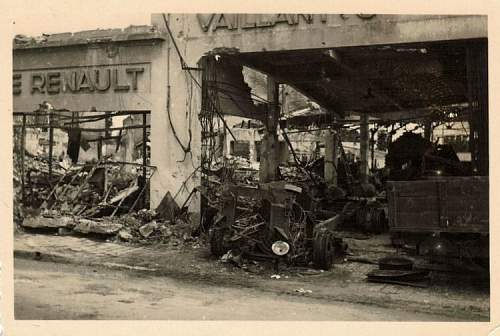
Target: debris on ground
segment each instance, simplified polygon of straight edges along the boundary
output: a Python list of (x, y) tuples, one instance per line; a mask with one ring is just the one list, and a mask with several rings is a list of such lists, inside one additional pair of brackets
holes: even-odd
[[(33, 209), (48, 210), (55, 210), (62, 214), (71, 215), (79, 215), (89, 218), (97, 218), (118, 215), (133, 211), (139, 208), (144, 197), (145, 183), (141, 166), (130, 163), (113, 162), (108, 159), (102, 159), (89, 163), (72, 165), (64, 161), (53, 160), (52, 165), (44, 155), (32, 156), (26, 152), (24, 162), (24, 189), (22, 185), (23, 177), (17, 172), (14, 177), (16, 195), (17, 205), (26, 204)], [(156, 168), (148, 166), (146, 170), (146, 181), (150, 179)], [(20, 217), (19, 209), (14, 212)]]
[[(48, 159), (41, 155), (39, 156), (31, 156), (26, 153), (24, 163), (25, 180), (24, 199), (33, 207), (39, 207), (48, 197), (50, 193), (50, 185), (59, 179), (65, 173), (65, 169), (56, 162), (53, 162), (51, 174), (52, 176), (50, 181), (49, 176), (49, 163)], [(21, 180), (21, 176), (19, 176), (19, 180)]]
[(230, 250), (241, 250), (244, 260), (266, 260), (272, 263), (299, 266), (305, 266), (312, 262), (316, 268), (327, 269), (332, 268), (334, 256), (344, 254), (347, 246), (340, 237), (336, 237), (333, 227), (326, 225), (317, 225), (322, 221), (315, 218), (315, 214), (317, 203), (316, 196), (309, 186), (292, 184), (285, 181), (277, 181), (269, 183), (257, 183), (256, 185), (225, 183), (202, 194), (210, 203), (210, 207), (218, 211), (203, 223), (205, 229), (210, 226), (209, 236), (212, 255), (220, 257)]
[[(68, 164), (54, 160), (52, 164), (51, 178), (49, 175), (49, 159), (43, 155), (33, 156), (25, 154), (25, 181), (23, 193), (20, 173), (16, 169), (14, 176), (16, 199), (14, 213), (15, 219), (21, 229), (52, 231), (62, 235), (73, 234), (102, 236), (103, 238), (137, 244), (170, 244), (175, 247), (190, 244), (200, 246), (201, 238), (192, 237), (193, 226), (189, 221), (188, 216), (184, 216), (182, 220), (178, 218), (179, 208), (169, 193), (165, 196), (163, 204), (157, 209), (145, 209), (145, 197), (144, 193), (155, 168), (147, 165), (146, 174), (146, 185), (144, 179), (143, 168), (140, 164), (113, 162), (106, 158), (86, 164)], [(31, 207), (22, 207), (28, 203)]]
[(45, 217), (41, 216), (39, 217), (27, 217), (23, 219), (22, 225), (23, 227), (36, 229), (41, 228), (73, 228), (75, 225), (73, 218), (65, 216), (59, 217)]
[(287, 270), (290, 272), (292, 272), (301, 275), (318, 275), (324, 273), (324, 270), (321, 270), (304, 267), (291, 267)]
[(425, 270), (417, 270), (413, 268), (414, 262), (413, 260), (405, 256), (395, 255), (392, 255), (381, 258), (378, 263), (380, 268), (370, 271), (367, 275), (367, 280), (370, 282), (374, 282), (396, 284), (417, 287), (427, 287), (429, 284), (429, 271)]
[(106, 235), (112, 235), (118, 233), (122, 229), (123, 225), (115, 222), (102, 220), (103, 219), (97, 220), (93, 220), (81, 218), (76, 219), (76, 226), (72, 229), (76, 232), (86, 234), (90, 233)]
[(140, 227), (139, 230), (140, 234), (145, 238), (148, 238), (157, 228), (158, 230), (158, 224), (154, 221), (152, 221)]
[(205, 245), (205, 241), (201, 238), (192, 236), (193, 224), (180, 220), (178, 220), (173, 223), (162, 219), (151, 219), (155, 212), (145, 209), (138, 212), (117, 217), (87, 218), (79, 216), (67, 216), (59, 214), (54, 210), (50, 212), (50, 218), (48, 214), (35, 216), (30, 216), (25, 218), (21, 226), (26, 230), (41, 230), (45, 232), (51, 231), (60, 235), (91, 235), (97, 237), (101, 237), (110, 241), (118, 241), (136, 244), (167, 244), (173, 246), (191, 246), (195, 249)]
[(230, 250), (220, 258), (220, 261), (223, 263), (230, 263), (238, 267), (241, 267), (242, 265), (242, 258), (241, 253), (238, 253), (232, 250)]
[(429, 287), (429, 280), (428, 276), (429, 272), (424, 270), (382, 270), (373, 270), (367, 274), (367, 280), (370, 282), (374, 282), (394, 284), (404, 285), (416, 287)]

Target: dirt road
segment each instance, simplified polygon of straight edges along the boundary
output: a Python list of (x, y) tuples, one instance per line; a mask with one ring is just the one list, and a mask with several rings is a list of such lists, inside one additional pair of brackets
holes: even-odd
[(413, 313), (364, 305), (341, 303), (331, 303), (306, 297), (307, 293), (300, 297), (261, 292), (246, 288), (230, 288), (198, 283), (187, 283), (165, 277), (157, 277), (130, 272), (44, 262), (15, 259), (15, 319), (150, 319), (163, 320), (167, 319), (192, 320), (359, 320), (440, 321), (445, 320), (450, 321), (449, 317)]

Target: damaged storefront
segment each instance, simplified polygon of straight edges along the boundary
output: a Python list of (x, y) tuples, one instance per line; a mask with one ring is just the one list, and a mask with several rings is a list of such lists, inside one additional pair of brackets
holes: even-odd
[[(99, 31), (48, 37), (46, 41), (17, 40), (14, 49), (14, 117), (20, 147), (18, 184), (23, 204), (36, 205), (32, 195), (40, 195), (36, 209), (46, 215), (66, 213), (79, 231), (88, 233), (90, 224), (124, 241), (164, 240), (172, 235), (172, 225), (179, 223), (189, 234), (183, 241), (198, 240), (219, 259), (241, 265), (243, 260), (264, 261), (278, 269), (284, 265), (330, 270), (336, 262), (365, 262), (381, 266), (368, 275), (368, 280), (426, 286), (430, 270), (466, 260), (488, 272), (489, 231), (487, 25), (483, 16), (314, 14), (153, 14), (150, 27), (134, 27), (120, 31)], [(383, 237), (391, 248), (389, 258), (379, 262), (366, 258), (360, 240), (372, 242)], [(37, 189), (26, 171), (33, 161), (44, 186)], [(425, 255), (440, 264), (414, 269), (414, 261)], [(41, 145), (31, 145), (32, 129), (47, 129), (49, 133), (37, 136)], [(100, 185), (96, 184), (99, 169), (103, 171)], [(94, 195), (82, 200), (85, 189)], [(69, 162), (70, 169), (58, 168)]]
[(153, 107), (152, 82), (161, 52), (162, 36), (150, 26), (132, 26), (125, 29), (98, 30), (48, 35), (37, 39), (24, 36), (16, 36), (13, 47), (14, 57), (13, 89), (14, 99), (14, 177), (16, 201), (14, 218), (26, 228), (59, 228), (61, 232), (100, 233), (116, 233), (120, 225), (114, 224), (115, 218), (150, 208), (150, 180), (158, 168), (151, 165), (151, 112)]
[[(209, 233), (212, 253), (223, 258), (247, 258), (329, 269), (338, 257), (348, 255), (345, 231), (369, 234), (390, 233), (394, 248), (411, 248), (416, 255), (429, 254), (436, 260), (466, 259), (485, 266), (488, 258), (488, 119), (487, 96), (487, 40), (485, 17), (475, 16), (349, 15), (247, 15), (213, 14), (193, 15), (153, 14), (153, 23), (168, 34), (169, 54), (167, 108), (172, 139), (179, 161), (165, 172), (173, 185), (177, 195), (187, 194), (191, 206), (200, 200), (200, 231)], [(401, 275), (385, 274), (382, 269), (371, 275), (370, 280), (404, 281), (409, 278), (424, 279), (426, 272), (401, 269)], [(457, 133), (470, 155), (457, 156), (460, 149), (439, 133), (440, 129), (452, 130), (453, 125), (462, 129)], [(304, 153), (292, 138), (314, 132), (317, 137)], [(192, 123), (192, 110), (198, 111), (199, 123)], [(387, 262), (397, 264), (402, 261), (395, 257)], [(231, 117), (242, 118), (231, 125)], [(186, 162), (192, 163), (192, 167), (185, 171)], [(188, 132), (178, 131), (187, 125)]]

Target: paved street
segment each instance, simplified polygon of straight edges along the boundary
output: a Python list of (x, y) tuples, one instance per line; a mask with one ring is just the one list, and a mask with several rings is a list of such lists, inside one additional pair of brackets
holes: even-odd
[[(39, 314), (54, 313), (47, 309), (32, 310), (38, 305), (53, 306), (52, 295), (61, 291), (61, 299), (56, 304), (64, 305), (64, 295), (75, 294), (64, 288), (80, 287), (78, 298), (83, 304), (87, 292), (94, 299), (102, 299), (106, 307), (121, 300), (119, 292), (108, 295), (96, 294), (85, 287), (86, 283), (75, 283), (76, 279), (87, 278), (104, 286), (114, 289), (141, 283), (141, 290), (152, 292), (154, 300), (160, 297), (162, 293), (172, 289), (160, 285), (161, 290), (151, 290), (159, 280), (160, 284), (167, 282), (173, 286), (180, 282), (185, 289), (189, 282), (199, 298), (220, 288), (234, 294), (224, 298), (220, 308), (224, 310), (229, 299), (239, 298), (245, 293), (254, 294), (236, 304), (240, 309), (251, 301), (249, 297), (258, 297), (264, 300), (274, 298), (303, 301), (304, 295), (296, 292), (301, 288), (313, 291), (306, 294), (314, 310), (322, 304), (329, 309), (321, 308), (321, 312), (327, 311), (325, 319), (341, 319), (346, 310), (342, 310), (340, 315), (329, 310), (344, 304), (352, 304), (358, 307), (369, 307), (362, 316), (351, 318), (368, 319), (376, 313), (376, 307), (383, 307), (392, 313), (386, 315), (396, 319), (404, 315), (394, 315), (393, 311), (402, 311), (411, 319), (417, 319), (418, 314), (431, 315), (437, 320), (463, 320), (484, 321), (489, 319), (489, 292), (483, 288), (476, 289), (470, 285), (436, 284), (428, 288), (419, 288), (366, 282), (365, 274), (375, 266), (358, 263), (339, 263), (330, 271), (315, 275), (302, 275), (299, 270), (280, 270), (280, 280), (271, 277), (275, 271), (271, 269), (252, 269), (246, 270), (213, 260), (205, 248), (188, 248), (174, 249), (164, 246), (134, 246), (67, 236), (20, 234), (15, 236), (15, 273), (17, 281), (16, 295), (20, 301), (24, 317), (31, 311), (33, 319)], [(386, 250), (376, 251), (381, 242), (349, 241), (354, 252), (363, 249), (372, 253), (374, 258), (386, 255)], [(158, 311), (149, 298), (141, 297), (148, 308), (154, 308), (150, 315), (156, 318), (178, 318), (174, 317), (157, 317)], [(74, 308), (74, 301), (70, 306), (59, 309), (58, 314), (69, 314)], [(276, 317), (271, 313), (262, 313), (263, 318), (286, 318), (283, 311)], [(111, 315), (118, 308), (114, 307), (105, 315), (100, 307), (98, 313), (100, 319)], [(232, 309), (226, 314), (210, 318), (221, 318), (237, 314)], [(90, 307), (89, 312), (75, 311), (76, 316), (95, 313)], [(173, 304), (170, 296), (167, 301), (160, 301), (156, 304)], [(220, 302), (221, 297), (216, 295), (208, 301)], [(117, 283), (114, 278), (120, 279), (127, 275), (127, 281)], [(139, 300), (134, 305), (119, 303), (119, 307), (139, 305)], [(314, 318), (321, 319), (321, 314), (314, 312)], [(179, 312), (184, 303), (172, 311)], [(210, 312), (214, 311), (216, 305), (212, 303)], [(193, 313), (197, 310), (190, 307), (188, 312)], [(177, 296), (184, 291), (175, 289)], [(29, 296), (24, 293), (27, 287), (30, 292)], [(34, 298), (43, 301), (33, 303)], [(196, 319), (204, 317), (202, 312)], [(127, 301), (131, 299), (122, 293)], [(262, 312), (262, 305), (256, 312)], [(295, 318), (292, 310), (290, 318)], [(51, 270), (47, 275), (42, 272)], [(90, 301), (89, 307), (96, 302)], [(125, 313), (132, 308), (126, 307)]]
[(114, 271), (96, 268), (17, 259), (15, 263), (15, 319), (139, 319), (224, 320), (406, 320), (435, 321), (451, 319), (440, 316), (412, 313), (363, 305), (324, 302), (304, 296), (298, 297), (267, 293), (241, 288), (237, 289), (204, 284), (186, 283), (164, 277), (145, 276), (125, 271)]

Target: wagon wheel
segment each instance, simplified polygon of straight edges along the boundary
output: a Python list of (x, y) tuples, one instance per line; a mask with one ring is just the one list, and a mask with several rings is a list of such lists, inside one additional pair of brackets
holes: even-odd
[(329, 233), (325, 232), (320, 232), (315, 235), (313, 246), (313, 256), (312, 260), (315, 266), (322, 269), (328, 270), (333, 266), (335, 252), (334, 241), (333, 237)]
[(213, 256), (220, 257), (224, 255), (227, 251), (228, 250), (224, 240), (226, 231), (226, 228), (216, 227), (210, 231), (209, 242), (210, 240), (210, 250)]

